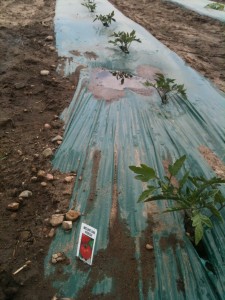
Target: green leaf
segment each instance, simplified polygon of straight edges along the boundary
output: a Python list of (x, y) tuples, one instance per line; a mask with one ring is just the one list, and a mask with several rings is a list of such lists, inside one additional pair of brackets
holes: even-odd
[(218, 190), (218, 191), (215, 196), (215, 198), (214, 198), (216, 203), (224, 204), (223, 203), (225, 202), (225, 198), (222, 194), (221, 191)]
[(189, 172), (188, 170), (179, 182), (179, 190), (181, 190), (187, 181), (189, 176)]
[(176, 161), (173, 165), (169, 165), (169, 169), (168, 167), (170, 173), (172, 176), (176, 176), (179, 171), (183, 165), (183, 164), (186, 159), (186, 155), (184, 155), (177, 160)]
[(142, 193), (139, 197), (138, 202), (140, 202), (144, 200), (148, 197), (156, 190), (158, 189), (153, 186), (148, 186), (148, 189), (142, 192)]
[(203, 237), (203, 227), (201, 223), (200, 223), (196, 225), (195, 228), (195, 245), (197, 245)]
[(208, 205), (207, 206), (207, 207), (215, 217), (217, 217), (222, 223), (223, 221), (223, 219), (218, 209), (212, 204)]
[(154, 169), (151, 168), (143, 164), (141, 164), (141, 167), (131, 166), (128, 167), (135, 173), (140, 175), (135, 177), (135, 178), (144, 182), (146, 182), (152, 179), (156, 179), (157, 178)]

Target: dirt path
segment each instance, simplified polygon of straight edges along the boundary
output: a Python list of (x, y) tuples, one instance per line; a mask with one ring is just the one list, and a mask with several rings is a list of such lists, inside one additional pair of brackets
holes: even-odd
[[(54, 36), (53, 27), (55, 0), (1, 0), (0, 5), (0, 139), (0, 202), (0, 299), (34, 300), (51, 299), (55, 293), (49, 282), (44, 281), (43, 270), (43, 262), (52, 238), (48, 236), (50, 229), (48, 219), (56, 210), (63, 212), (67, 209), (70, 196), (69, 187), (63, 183), (64, 175), (51, 170), (50, 160), (42, 155), (43, 150), (49, 147), (54, 151), (58, 145), (50, 140), (58, 134), (62, 134), (62, 125), (57, 117), (68, 104), (73, 94), (77, 80), (77, 74), (71, 79), (61, 77), (56, 71), (56, 67), (59, 60), (54, 49), (54, 39), (46, 37)], [(224, 26), (220, 23), (187, 11), (168, 3), (157, 0), (153, 1), (115, 0), (113, 2), (128, 16), (145, 27), (156, 37), (186, 60), (192, 66), (204, 75), (211, 79), (221, 90), (225, 91), (225, 80)], [(40, 170), (53, 174), (55, 180), (49, 181), (42, 177), (35, 178)], [(26, 189), (32, 191), (32, 197), (19, 201), (19, 194)], [(23, 265), (27, 260), (31, 260), (30, 266), (13, 277), (12, 273)], [(7, 205), (18, 200), (20, 204), (18, 211), (11, 211), (7, 209)], [(40, 70), (49, 70), (50, 74), (46, 76), (40, 76)], [(43, 126), (47, 123), (51, 125), (49, 130)], [(46, 187), (40, 185), (43, 181), (47, 183)]]

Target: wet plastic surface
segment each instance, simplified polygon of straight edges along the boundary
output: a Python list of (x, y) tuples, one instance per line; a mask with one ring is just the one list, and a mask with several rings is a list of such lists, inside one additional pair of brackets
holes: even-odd
[[(213, 9), (206, 7), (209, 3), (210, 4), (214, 3), (218, 1), (198, 0), (166, 0), (172, 2), (173, 2), (185, 7), (198, 13), (202, 15), (203, 15), (216, 19), (220, 21), (225, 22), (225, 10), (221, 11)], [(220, 4), (220, 1), (217, 2), (219, 2)]]
[[(205, 267), (206, 261), (199, 257), (185, 233), (181, 217), (178, 213), (164, 214), (155, 214), (166, 209), (167, 203), (153, 204), (141, 204), (136, 202), (143, 189), (142, 184), (134, 179), (133, 173), (129, 170), (129, 166), (145, 163), (157, 169), (160, 176), (164, 175), (163, 160), (174, 160), (184, 154), (188, 156), (187, 166), (191, 167), (193, 174), (212, 176), (213, 172), (198, 149), (201, 145), (208, 146), (224, 163), (225, 96), (215, 88), (205, 79), (187, 65), (181, 59), (153, 37), (147, 31), (124, 16), (106, 1), (97, 1), (96, 14), (110, 13), (114, 9), (116, 22), (108, 29), (102, 27), (101, 23), (93, 22), (93, 15), (77, 0), (57, 0), (55, 23), (58, 54), (65, 58), (65, 63), (59, 66), (59, 70), (64, 71), (65, 75), (75, 72), (76, 68), (82, 64), (85, 68), (81, 72), (79, 82), (71, 104), (62, 114), (65, 124), (64, 139), (53, 160), (54, 167), (64, 172), (77, 171), (77, 178), (82, 175), (82, 181), (76, 180), (70, 207), (75, 203), (77, 209), (84, 213), (82, 221), (98, 229), (95, 253), (102, 249), (107, 252), (109, 245), (109, 235), (118, 219), (124, 221), (135, 246), (134, 256), (139, 280), (137, 291), (139, 299), (225, 299), (225, 236), (224, 225), (216, 222), (215, 229), (206, 232), (204, 240), (206, 252), (215, 271), (211, 272)], [(51, 245), (45, 264), (46, 276), (53, 275), (57, 269), (49, 263), (51, 255), (57, 252), (64, 251), (71, 261), (69, 265), (63, 267), (65, 277), (54, 282), (60, 296), (75, 297), (86, 286), (94, 282), (91, 287), (93, 295), (113, 295), (116, 289), (114, 274), (105, 274), (104, 278), (98, 278), (92, 271), (92, 267), (83, 269), (75, 258), (81, 221), (74, 225), (72, 232), (68, 234), (59, 229)], [(185, 102), (177, 96), (167, 105), (163, 105), (154, 90), (147, 91), (142, 82), (151, 78), (157, 70), (185, 85), (189, 101)], [(146, 232), (149, 218), (153, 219), (155, 225), (153, 229), (153, 240), (155, 257), (154, 274), (154, 288), (143, 272), (141, 240)], [(133, 43), (130, 48), (130, 55), (125, 54), (108, 42), (113, 31), (129, 31), (134, 30), (143, 43)], [(123, 85), (115, 81), (115, 77), (109, 71), (121, 70), (133, 75), (132, 79), (126, 79)], [(122, 257), (118, 269), (123, 267)], [(111, 263), (115, 263), (114, 257), (110, 257)], [(117, 300), (122, 296), (117, 294)]]

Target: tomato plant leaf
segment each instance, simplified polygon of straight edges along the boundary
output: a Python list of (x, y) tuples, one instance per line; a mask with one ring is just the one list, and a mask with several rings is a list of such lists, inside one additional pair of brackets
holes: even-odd
[(172, 176), (176, 176), (179, 171), (183, 165), (185, 160), (186, 160), (186, 155), (183, 155), (183, 156), (176, 160), (174, 164), (173, 165), (169, 165), (169, 169), (168, 167), (170, 173)]

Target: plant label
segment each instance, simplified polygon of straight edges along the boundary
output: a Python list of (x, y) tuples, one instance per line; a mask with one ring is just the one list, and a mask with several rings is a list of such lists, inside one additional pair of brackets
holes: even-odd
[(92, 265), (94, 250), (97, 234), (97, 229), (94, 228), (84, 223), (82, 223), (81, 226), (80, 234), (79, 238), (77, 251), (77, 255), (81, 260), (90, 265)]

